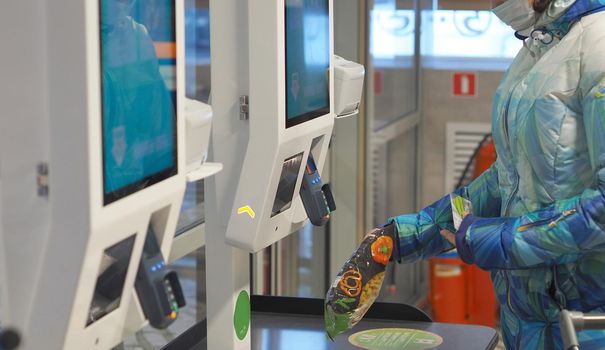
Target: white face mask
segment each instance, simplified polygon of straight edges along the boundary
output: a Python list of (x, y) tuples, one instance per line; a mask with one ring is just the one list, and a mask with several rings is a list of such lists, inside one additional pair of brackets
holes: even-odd
[(500, 18), (504, 22), (515, 30), (518, 31), (522, 31), (527, 29), (534, 25), (536, 21), (536, 14), (532, 6), (530, 6), (528, 0), (508, 0), (492, 10), (496, 16)]

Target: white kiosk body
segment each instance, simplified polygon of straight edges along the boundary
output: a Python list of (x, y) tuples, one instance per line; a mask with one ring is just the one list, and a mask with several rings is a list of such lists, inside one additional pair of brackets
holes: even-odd
[[(13, 328), (22, 336), (22, 349), (109, 349), (121, 342), (128, 313), (138, 313), (140, 321), (144, 321), (134, 286), (146, 236), (151, 228), (165, 257), (169, 254), (186, 183), (185, 164), (184, 75), (183, 0), (150, 1), (142, 0), (50, 1), (4, 1), (0, 8), (0, 40), (3, 46), (3, 63), (0, 67), (3, 115), (0, 119), (0, 163), (1, 237), (4, 300), (0, 299), (1, 326)], [(160, 25), (151, 29), (151, 19)], [(112, 271), (113, 277), (109, 280), (105, 274)]]
[[(256, 252), (276, 242), (291, 233), (307, 218), (299, 195), (303, 174), (311, 154), (318, 169), (323, 168), (334, 123), (334, 98), (332, 0), (210, 0), (211, 14), (212, 104), (215, 116), (210, 154), (211, 160), (223, 163), (224, 169), (220, 176), (206, 182), (207, 217), (206, 226), (206, 242), (208, 305), (208, 349), (250, 349), (249, 314), (250, 252)], [(244, 321), (247, 307), (248, 322)]]
[[(240, 165), (241, 171), (234, 174), (238, 179), (235, 196), (229, 216), (226, 238), (230, 244), (252, 252), (259, 251), (291, 233), (295, 209), (302, 209), (299, 194), (302, 176), (308, 158), (311, 153), (318, 168), (322, 170), (334, 123), (333, 106), (334, 86), (332, 60), (333, 55), (330, 4), (329, 0), (284, 0), (271, 2), (261, 1), (249, 1), (247, 37), (249, 50), (247, 63), (249, 80), (246, 92), (241, 96), (247, 96), (248, 116), (231, 115), (227, 118), (234, 119), (245, 125), (248, 144), (230, 160)], [(214, 141), (216, 153), (229, 140), (219, 137), (218, 123), (223, 123), (225, 117), (219, 116)], [(212, 98), (220, 93), (214, 84)]]

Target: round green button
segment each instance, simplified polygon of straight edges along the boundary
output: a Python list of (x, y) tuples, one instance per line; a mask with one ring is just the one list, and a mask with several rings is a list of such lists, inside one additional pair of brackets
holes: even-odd
[(443, 339), (439, 336), (433, 333), (419, 330), (399, 328), (385, 328), (381, 329), (375, 329), (362, 331), (354, 334), (349, 337), (349, 342), (353, 345), (360, 348), (368, 350), (419, 350), (430, 349), (438, 346), (443, 343)]
[(233, 319), (234, 329), (237, 337), (241, 342), (246, 336), (250, 327), (251, 309), (249, 294), (244, 290), (239, 293), (236, 303)]

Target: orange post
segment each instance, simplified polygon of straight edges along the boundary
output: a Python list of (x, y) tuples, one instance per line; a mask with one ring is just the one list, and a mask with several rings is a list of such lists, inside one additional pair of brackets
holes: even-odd
[(482, 325), (490, 327), (495, 327), (498, 319), (498, 306), (494, 290), (489, 273), (480, 269), (476, 266), (468, 266), (469, 282), (468, 294), (469, 298), (468, 304), (468, 323)]
[(479, 176), (491, 166), (496, 160), (497, 154), (496, 156), (496, 151), (494, 143), (491, 138), (487, 143), (482, 146), (478, 152), (475, 161), (474, 171), (473, 174), (473, 178), (477, 178)]
[(451, 253), (434, 258), (429, 262), (430, 270), (430, 300), (432, 308), (433, 319), (437, 322), (467, 323), (467, 306), (465, 268), (464, 263), (459, 259), (455, 253)]

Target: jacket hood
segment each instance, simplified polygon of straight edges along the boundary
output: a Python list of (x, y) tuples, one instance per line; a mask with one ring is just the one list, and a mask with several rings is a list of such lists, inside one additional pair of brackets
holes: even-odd
[(605, 0), (554, 0), (544, 14), (540, 17), (535, 26), (535, 28), (541, 28), (551, 31), (557, 31), (564, 35), (566, 34), (573, 25), (583, 17), (593, 13), (596, 13), (605, 10)]

